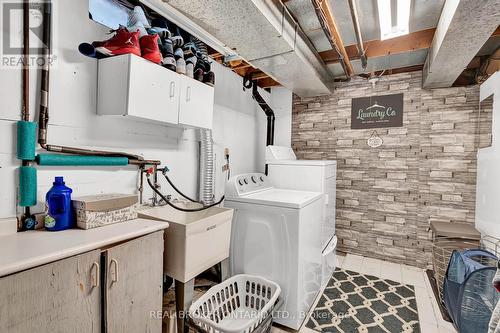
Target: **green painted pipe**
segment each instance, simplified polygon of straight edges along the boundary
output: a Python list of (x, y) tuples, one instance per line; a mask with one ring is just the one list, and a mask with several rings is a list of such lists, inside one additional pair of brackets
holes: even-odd
[(128, 165), (128, 158), (124, 157), (91, 156), (83, 155), (74, 155), (52, 154), (39, 154), (36, 158), (37, 163), (42, 166), (123, 166)]
[(37, 170), (33, 167), (27, 166), (23, 166), (19, 168), (19, 206), (26, 207), (35, 206), (37, 201)]
[(35, 151), (36, 139), (37, 123), (33, 122), (25, 121), (17, 121), (17, 158), (21, 160), (26, 160), (33, 161), (35, 158)]

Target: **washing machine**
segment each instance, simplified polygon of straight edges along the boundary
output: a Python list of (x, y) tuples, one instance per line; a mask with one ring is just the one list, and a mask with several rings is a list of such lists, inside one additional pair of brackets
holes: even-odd
[(258, 275), (274, 281), (280, 285), (282, 291), (281, 296), (282, 303), (274, 315), (274, 320), (278, 323), (296, 330), (300, 327), (320, 290), (322, 273), (321, 256), (322, 256), (321, 227), (323, 219), (324, 194), (318, 192), (300, 191), (275, 188), (264, 174), (252, 173), (233, 176), (227, 184), (224, 207), (234, 208), (230, 250), (230, 275), (243, 274)]
[(337, 163), (333, 160), (297, 160), (296, 156), (292, 149), (288, 147), (276, 146), (267, 146), (266, 151), (266, 162), (268, 166), (268, 177), (271, 183), (280, 188), (320, 192), (325, 194), (324, 216), (325, 216), (322, 227), (322, 236), (323, 256), (322, 261), (323, 267), (322, 286), (326, 285), (331, 277), (336, 266), (336, 252), (337, 238), (335, 234), (336, 176)]

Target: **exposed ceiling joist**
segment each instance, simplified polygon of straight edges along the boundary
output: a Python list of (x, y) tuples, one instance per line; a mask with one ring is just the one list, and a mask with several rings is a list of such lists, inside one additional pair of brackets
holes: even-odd
[(491, 37), (496, 37), (500, 36), (500, 24), (495, 31), (493, 33)]
[[(436, 29), (432, 28), (408, 34), (408, 35), (398, 37), (382, 41), (378, 40), (366, 41), (364, 44), (367, 57), (372, 58), (407, 52), (422, 49), (426, 49), (430, 47)], [(335, 63), (339, 61), (336, 58), (336, 54), (334, 50), (330, 50), (319, 53), (326, 64)], [(356, 45), (350, 45), (345, 47), (348, 57), (351, 59), (359, 59), (359, 54)]]
[(348, 55), (341, 37), (331, 9), (328, 0), (324, 0), (320, 2), (321, 9), (324, 15), (330, 31), (334, 40), (334, 44), (337, 45), (338, 50), (342, 57), (347, 71), (349, 76), (354, 74), (354, 71)]
[(258, 82), (258, 86), (262, 88), (269, 88), (273, 87), (280, 86), (280, 84), (271, 78), (264, 78), (257, 81)]
[(386, 70), (380, 70), (366, 74), (360, 74), (359, 76), (367, 78), (375, 77), (380, 76), (396, 74), (403, 73), (418, 71), (421, 71), (423, 67), (423, 64), (419, 65), (407, 66), (404, 67), (394, 68)]
[[(262, 88), (268, 88), (282, 85), (265, 73), (255, 68), (244, 60), (239, 60), (237, 61), (230, 61), (227, 65), (231, 70), (240, 76), (243, 77), (251, 72), (253, 74), (252, 78), (257, 81), (258, 86)], [(210, 57), (219, 63), (223, 64), (223, 55), (214, 51), (213, 53), (210, 53)]]

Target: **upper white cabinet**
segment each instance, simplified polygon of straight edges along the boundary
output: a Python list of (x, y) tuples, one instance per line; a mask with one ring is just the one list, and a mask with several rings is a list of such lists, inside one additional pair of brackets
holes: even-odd
[(213, 109), (214, 101), (214, 88), (196, 80), (194, 80), (186, 76), (180, 76), (181, 86), (180, 111), (179, 114), (179, 123), (183, 125), (205, 128), (212, 128)]
[(206, 128), (211, 128), (212, 124), (214, 97), (214, 88), (186, 76), (178, 74), (135, 55), (128, 54), (99, 60), (98, 69), (98, 92), (97, 113), (101, 115), (119, 115), (132, 117), (137, 119), (160, 122), (167, 124)]

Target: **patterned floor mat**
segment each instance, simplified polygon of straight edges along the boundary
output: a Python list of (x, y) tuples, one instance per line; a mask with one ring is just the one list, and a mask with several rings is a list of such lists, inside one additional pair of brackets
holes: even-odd
[(366, 275), (351, 271), (336, 269), (306, 325), (307, 327), (320, 332), (367, 333), (387, 332), (394, 333), (401, 333), (420, 332), (418, 314), (414, 286), (388, 280), (384, 280), (374, 276)]

